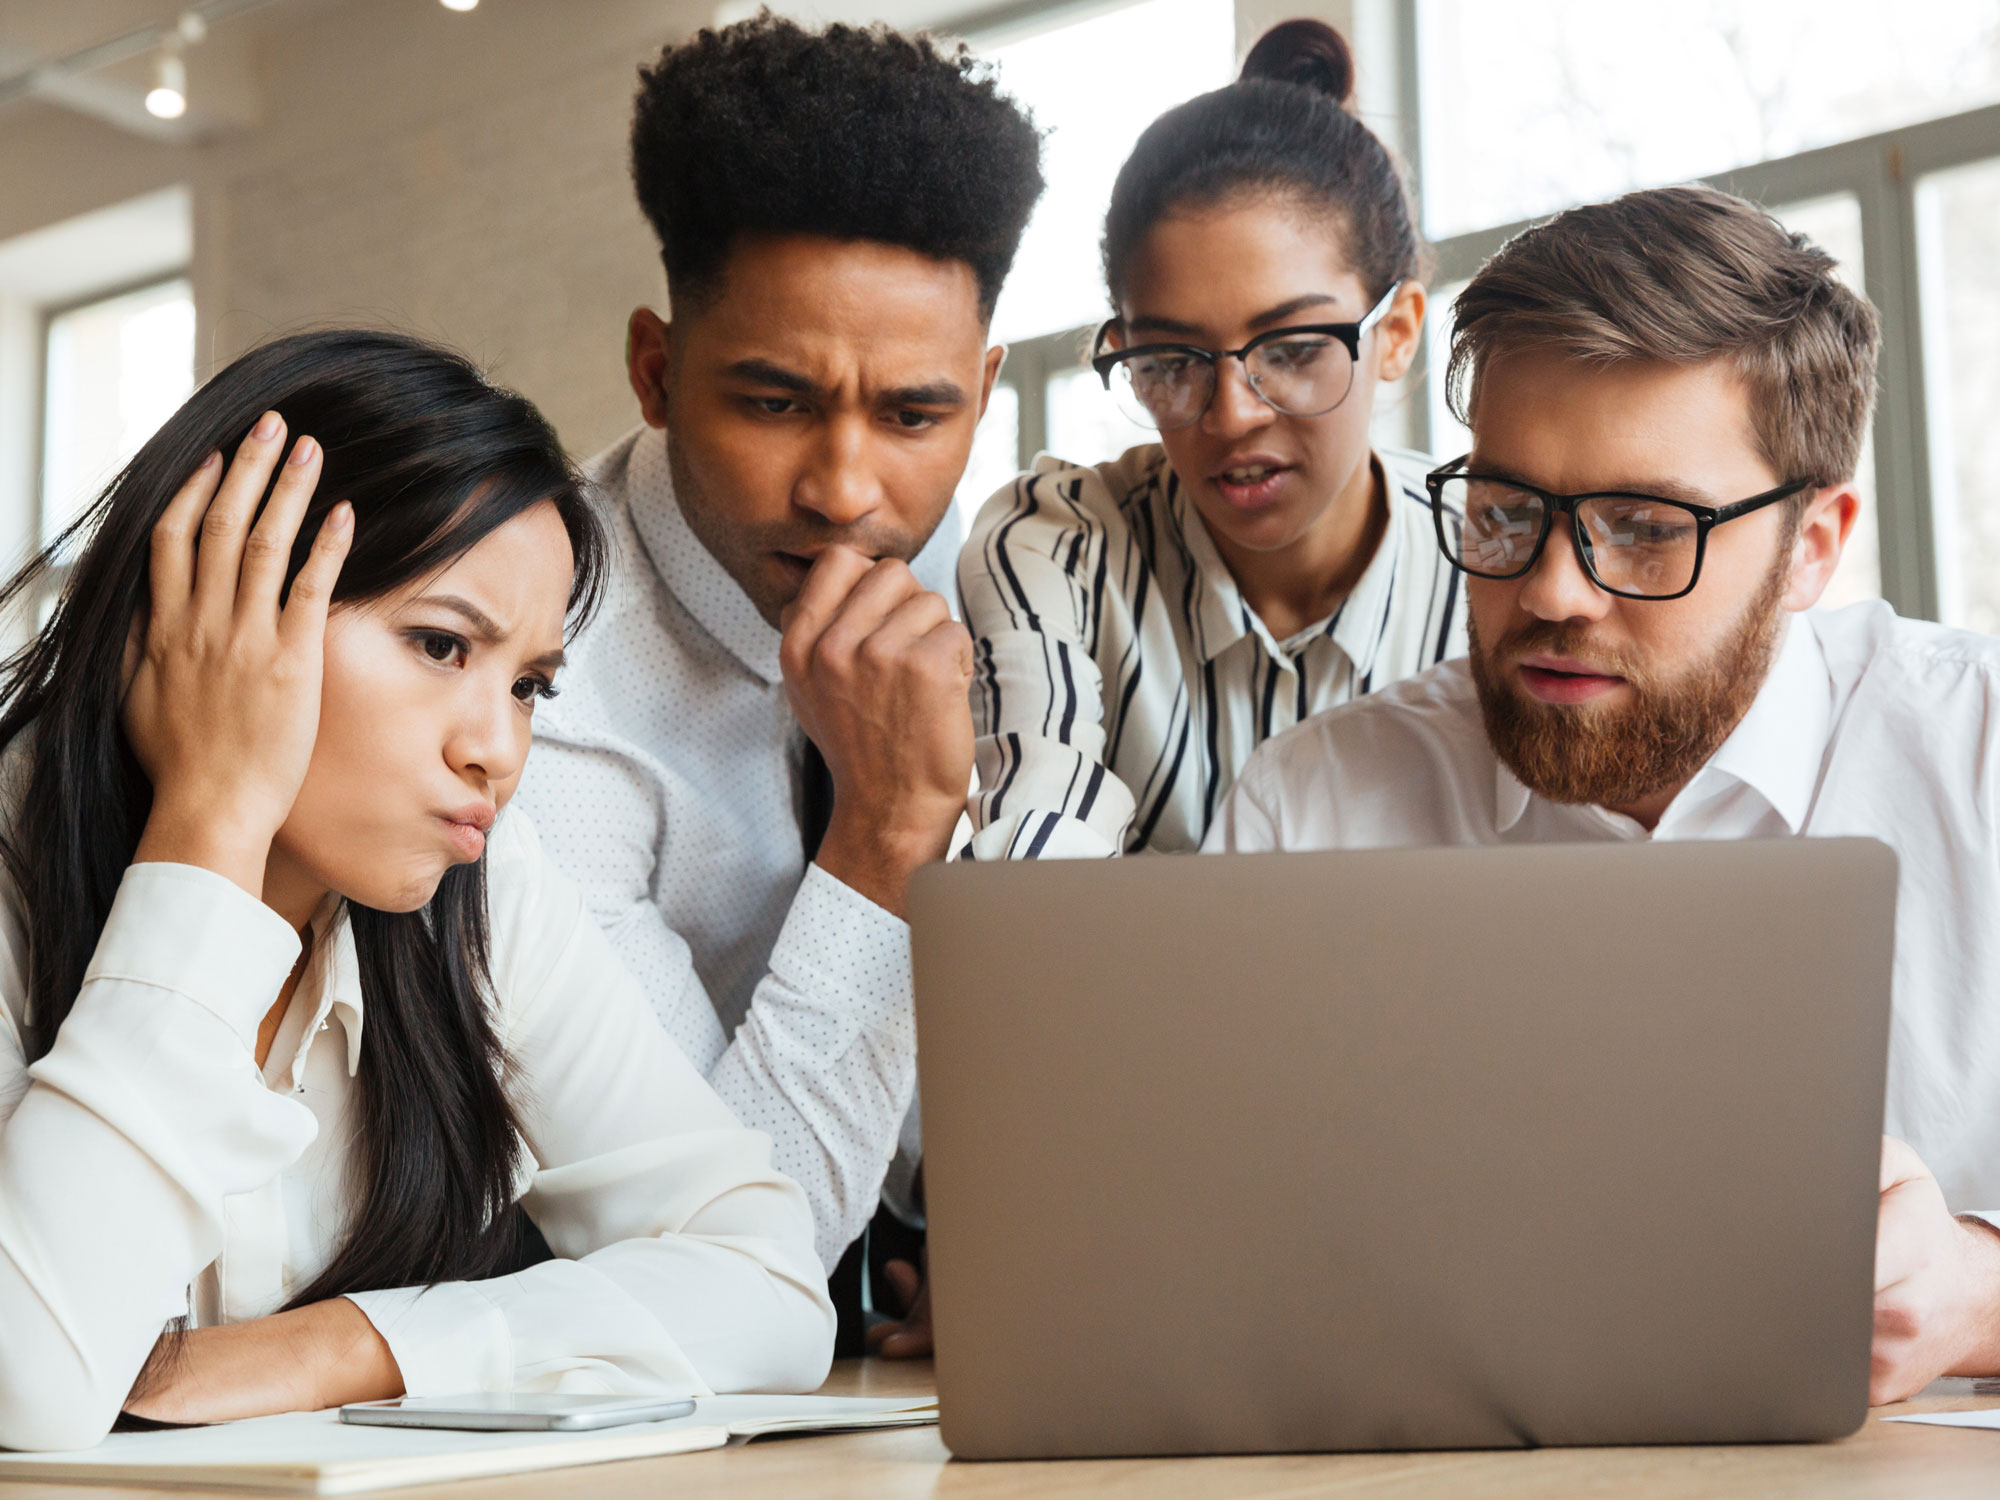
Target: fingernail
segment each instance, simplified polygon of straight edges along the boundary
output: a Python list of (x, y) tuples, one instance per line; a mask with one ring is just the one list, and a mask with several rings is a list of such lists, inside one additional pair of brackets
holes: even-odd
[(306, 464), (318, 453), (317, 443), (309, 436), (299, 438), (293, 449), (288, 462), (294, 466)]
[(251, 435), (260, 440), (269, 440), (277, 434), (281, 420), (277, 412), (265, 412), (253, 429)]
[(219, 463), (221, 456), (219, 451), (211, 450), (201, 461), (198, 466), (198, 470), (206, 470)]
[(335, 530), (344, 530), (353, 524), (353, 511), (350, 502), (340, 501), (329, 514), (327, 524)]

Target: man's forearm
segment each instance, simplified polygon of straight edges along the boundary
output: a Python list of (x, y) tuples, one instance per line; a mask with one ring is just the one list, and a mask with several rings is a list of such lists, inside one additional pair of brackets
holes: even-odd
[(2000, 1374), (2000, 1230), (1976, 1214), (1960, 1214), (1955, 1217), (1963, 1232), (1965, 1302), (1958, 1314), (1964, 1347), (1958, 1360), (1947, 1373), (1955, 1375), (1986, 1376)]

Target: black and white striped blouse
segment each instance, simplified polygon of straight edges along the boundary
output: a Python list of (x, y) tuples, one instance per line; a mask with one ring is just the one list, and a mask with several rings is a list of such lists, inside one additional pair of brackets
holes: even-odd
[(1247, 604), (1159, 446), (1148, 444), (1095, 468), (1070, 465), (1047, 455), (984, 505), (959, 563), (963, 608), (975, 642), (974, 712), (978, 779), (969, 856), (989, 859), (1194, 850), (1245, 761), (1262, 741), (1310, 716), (1465, 652), (1461, 580), (1438, 550), (1422, 477), (1430, 462), (1414, 452), (1378, 451), (1391, 513), (1381, 544), (1352, 591), (1329, 618), (1279, 643)]

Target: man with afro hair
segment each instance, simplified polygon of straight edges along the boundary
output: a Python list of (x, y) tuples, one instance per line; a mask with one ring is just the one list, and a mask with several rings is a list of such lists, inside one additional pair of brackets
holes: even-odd
[[(806, 1190), (842, 1317), (842, 1350), (859, 1348), (859, 1240), (873, 1219), (876, 1279), (914, 1297), (913, 1249), (921, 1222), (914, 1123), (915, 1039), (904, 887), (917, 866), (945, 855), (970, 786), (972, 644), (946, 601), (959, 538), (944, 522), (1005, 351), (987, 342), (994, 305), (1042, 185), (1039, 132), (965, 49), (879, 27), (808, 30), (767, 13), (669, 47), (641, 73), (630, 146), (636, 195), (660, 242), (671, 314), (640, 307), (629, 318), (626, 361), (643, 424), (587, 466), (621, 546), (603, 611), (572, 649), (559, 701), (544, 705), (522, 798), (559, 862), (575, 879), (668, 1029), (742, 1121), (772, 1137), (774, 1164)], [(918, 1317), (888, 1341), (889, 1352), (924, 1352), (929, 1330)]]

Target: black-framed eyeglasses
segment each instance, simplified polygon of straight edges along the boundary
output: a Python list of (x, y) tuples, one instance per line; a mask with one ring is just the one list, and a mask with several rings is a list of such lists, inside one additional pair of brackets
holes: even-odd
[(1722, 507), (1708, 507), (1650, 495), (1616, 492), (1558, 495), (1510, 478), (1467, 471), (1468, 454), (1431, 472), (1426, 477), (1440, 549), (1451, 564), (1472, 576), (1500, 580), (1522, 577), (1536, 565), (1559, 514), (1567, 514), (1576, 555), (1592, 582), (1607, 593), (1634, 599), (1669, 600), (1689, 594), (1699, 577), (1709, 534), (1715, 527), (1801, 493), (1814, 482), (1803, 478)]
[(1400, 287), (1398, 281), (1359, 322), (1295, 325), (1268, 330), (1236, 350), (1212, 350), (1189, 344), (1153, 343), (1106, 351), (1104, 342), (1119, 322), (1115, 317), (1100, 327), (1093, 344), (1091, 366), (1131, 420), (1166, 432), (1189, 426), (1201, 419), (1215, 395), (1218, 362), (1232, 357), (1241, 360), (1252, 392), (1276, 411), (1294, 417), (1318, 417), (1340, 406), (1351, 390), (1362, 338), (1387, 314)]

